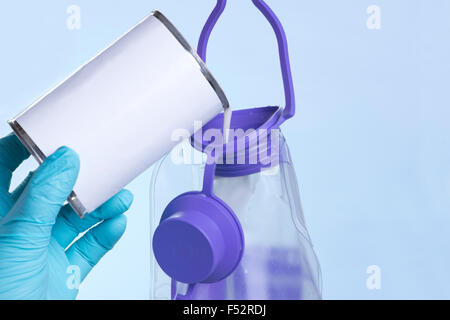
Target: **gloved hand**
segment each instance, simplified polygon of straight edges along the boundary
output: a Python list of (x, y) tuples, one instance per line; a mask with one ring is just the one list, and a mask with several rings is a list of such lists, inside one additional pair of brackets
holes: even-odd
[[(74, 186), (80, 166), (77, 154), (67, 147), (62, 147), (46, 159), (42, 165), (11, 193), (9, 191), (12, 173), (29, 154), (16, 137), (12, 134), (0, 140), (0, 299), (74, 299), (78, 292), (78, 285), (103, 256), (112, 248), (122, 235), (126, 226), (126, 217), (122, 214), (130, 207), (133, 197), (129, 191), (123, 190), (94, 212), (81, 220), (69, 205), (64, 205)], [(70, 245), (79, 234), (98, 223), (102, 222), (91, 229), (75, 242)]]

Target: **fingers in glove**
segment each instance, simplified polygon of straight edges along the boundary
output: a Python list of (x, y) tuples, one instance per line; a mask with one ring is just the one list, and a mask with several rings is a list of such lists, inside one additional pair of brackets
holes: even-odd
[(133, 196), (131, 192), (127, 190), (123, 190), (106, 202), (95, 211), (85, 216), (82, 220), (69, 205), (64, 206), (57, 218), (53, 230), (53, 236), (62, 247), (65, 248), (81, 233), (87, 230), (101, 221), (113, 218), (127, 211), (131, 205), (133, 200)]
[(29, 172), (27, 176), (14, 190), (11, 194), (11, 199), (12, 197), (13, 202), (16, 202), (30, 181), (34, 173), (33, 171), (31, 172)]
[(14, 172), (21, 163), (29, 157), (29, 153), (28, 152), (16, 136), (12, 133), (7, 136), (0, 139), (0, 189), (7, 192), (9, 189), (13, 172)]
[(41, 229), (50, 231), (61, 208), (72, 191), (76, 181), (80, 166), (79, 156), (72, 150), (66, 147), (62, 147), (46, 159), (40, 167), (36, 171), (22, 192), (14, 206), (2, 222), (2, 226), (19, 223), (23, 227), (27, 226), (32, 227), (38, 226)]
[(108, 251), (112, 249), (116, 243), (121, 237), (125, 231), (127, 218), (122, 214), (104, 221), (90, 230), (82, 237), (69, 247), (66, 253), (70, 264), (78, 266), (81, 274), (81, 280), (83, 280), (92, 269)]

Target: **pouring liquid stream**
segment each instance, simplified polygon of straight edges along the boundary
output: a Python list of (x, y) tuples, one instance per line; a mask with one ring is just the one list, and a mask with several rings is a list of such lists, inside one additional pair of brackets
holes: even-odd
[(225, 109), (224, 108), (224, 113), (223, 132), (224, 144), (227, 144), (229, 140), (230, 130), (231, 120), (232, 114), (232, 110), (231, 106)]

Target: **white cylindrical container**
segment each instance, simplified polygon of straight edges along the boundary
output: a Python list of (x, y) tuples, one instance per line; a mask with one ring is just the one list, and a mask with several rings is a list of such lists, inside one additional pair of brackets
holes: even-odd
[(171, 136), (175, 129), (185, 129), (193, 134), (195, 121), (207, 122), (229, 106), (225, 95), (204, 64), (182, 36), (161, 13), (155, 11), (145, 19), (14, 119), (9, 122), (15, 133), (39, 163), (63, 145), (72, 148), (80, 155), (81, 165), (79, 176), (72, 194), (68, 200), (76, 212), (81, 216), (94, 210), (174, 147), (177, 141), (172, 141)]

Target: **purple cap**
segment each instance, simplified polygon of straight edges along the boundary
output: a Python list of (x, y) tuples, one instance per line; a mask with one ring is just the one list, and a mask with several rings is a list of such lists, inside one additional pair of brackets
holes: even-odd
[(235, 268), (242, 257), (244, 246), (244, 236), (238, 220), (232, 211), (225, 203), (215, 196), (207, 195), (201, 192), (190, 192), (181, 195), (174, 199), (166, 208), (162, 216), (161, 221), (153, 237), (153, 250), (158, 263), (165, 273), (177, 281), (185, 283), (208, 283), (220, 281), (229, 275)]

